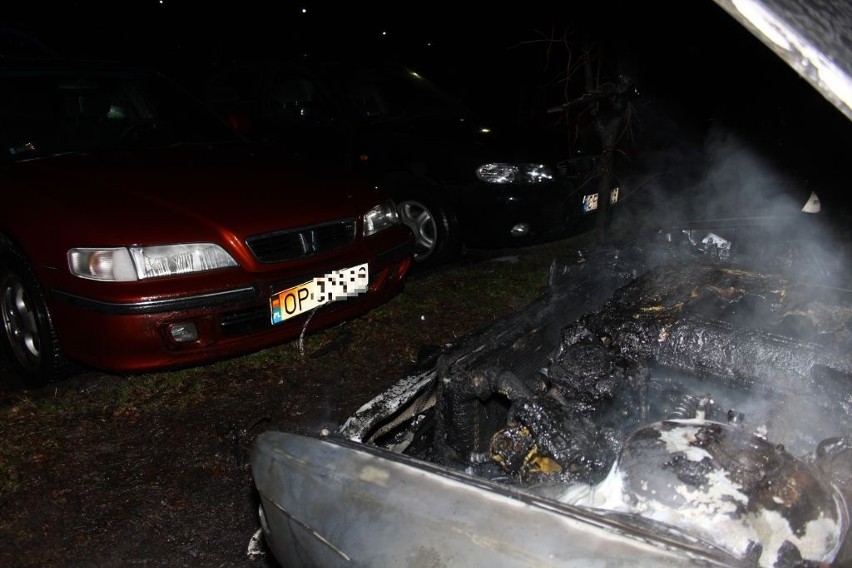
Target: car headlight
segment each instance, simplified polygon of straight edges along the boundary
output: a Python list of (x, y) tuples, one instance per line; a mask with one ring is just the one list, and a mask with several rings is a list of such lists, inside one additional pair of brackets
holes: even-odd
[(553, 172), (548, 166), (540, 164), (522, 163), (518, 164), (504, 163), (489, 163), (479, 166), (476, 171), (476, 174), (479, 179), (487, 183), (498, 184), (532, 184), (550, 181), (553, 179)]
[(400, 220), (393, 201), (388, 200), (370, 209), (363, 217), (364, 225), (364, 232), (365, 236), (370, 236), (392, 226), (399, 224)]
[(69, 268), (74, 275), (87, 279), (105, 281), (132, 281), (206, 271), (237, 266), (237, 262), (220, 246), (212, 243), (190, 243), (183, 244), (137, 247), (103, 248), (75, 248), (68, 251)]

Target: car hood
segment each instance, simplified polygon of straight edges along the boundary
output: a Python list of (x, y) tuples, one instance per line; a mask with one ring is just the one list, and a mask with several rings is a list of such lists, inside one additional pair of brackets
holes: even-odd
[[(337, 432), (345, 439), (483, 479), (476, 508), (494, 519), (514, 516), (517, 507), (502, 509), (485, 496), (494, 482), (600, 516), (596, 525), (602, 527), (610, 513), (625, 514), (645, 543), (675, 542), (659, 530), (674, 528), (729, 555), (726, 565), (780, 566), (791, 549), (808, 559), (849, 564), (850, 442), (849, 386), (852, 375), (849, 274), (843, 265), (829, 271), (837, 246), (803, 228), (793, 235), (774, 227), (721, 227), (716, 231), (684, 229), (650, 234), (566, 254), (553, 260), (547, 294), (527, 307), (442, 349), (422, 366), (361, 406)], [(622, 552), (612, 545), (610, 534), (562, 539), (556, 553), (583, 559), (588, 537), (607, 560), (620, 565)], [(442, 479), (433, 478), (429, 511), (449, 508), (461, 501)], [(641, 552), (641, 565), (676, 565), (661, 549)], [(531, 541), (509, 539), (512, 545), (530, 546), (530, 555), (550, 548), (544, 532)], [(468, 544), (452, 551), (475, 559), (487, 553)], [(771, 491), (796, 486), (795, 495), (770, 495)], [(373, 525), (364, 542), (384, 531)], [(299, 471), (317, 474), (312, 464)], [(683, 548), (682, 558), (698, 558)], [(304, 521), (321, 533), (321, 524)], [(424, 544), (418, 534), (412, 546)]]
[(564, 143), (553, 138), (553, 133), (507, 125), (488, 126), (475, 120), (418, 118), (412, 117), (372, 124), (361, 132), (366, 152), (379, 163), (403, 165), (418, 164), (427, 176), (449, 183), (466, 183), (473, 179), (473, 173), (479, 166), (489, 163), (526, 163), (545, 164), (555, 168), (562, 161), (568, 158)]
[(21, 210), (40, 210), (59, 236), (75, 234), (79, 245), (141, 244), (161, 241), (164, 233), (171, 239), (212, 239), (214, 234), (225, 231), (239, 237), (359, 215), (377, 200), (375, 189), (367, 191), (357, 178), (310, 168), (309, 164), (282, 161), (255, 147), (186, 147), (142, 153), (95, 156), (61, 156), (18, 164), (9, 177)]
[[(493, 161), (542, 161), (559, 156), (558, 152), (562, 145), (558, 136), (546, 130), (507, 124), (489, 125), (477, 119), (412, 117), (376, 124), (374, 132), (420, 139), (424, 141), (437, 142), (465, 148), (479, 159), (487, 159)], [(444, 147), (439, 149), (444, 156), (449, 154)]]

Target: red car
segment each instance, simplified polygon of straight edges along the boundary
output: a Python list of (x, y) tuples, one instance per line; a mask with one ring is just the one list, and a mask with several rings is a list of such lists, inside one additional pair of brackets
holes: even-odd
[(80, 365), (115, 372), (135, 372), (195, 365), (258, 350), (296, 339), (304, 330), (332, 325), (365, 313), (399, 294), (411, 263), (413, 234), (399, 221), (393, 202), (380, 190), (355, 177), (303, 162), (285, 161), (260, 146), (245, 143), (194, 98), (157, 72), (100, 64), (29, 62), (18, 65), (5, 60), (0, 71), (0, 182), (4, 205), (0, 211), (0, 302), (5, 360), (0, 364), (29, 386), (60, 378)]

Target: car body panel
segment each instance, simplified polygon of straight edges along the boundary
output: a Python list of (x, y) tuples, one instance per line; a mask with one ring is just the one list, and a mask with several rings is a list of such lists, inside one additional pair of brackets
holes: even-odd
[(852, 6), (847, 2), (834, 2), (827, 0), (808, 2), (777, 0), (714, 0), (719, 5), (807, 81), (848, 118), (852, 121), (852, 50), (848, 31), (852, 25)]
[[(317, 175), (305, 167), (283, 164), (278, 160), (251, 155), (249, 147), (216, 147), (173, 151), (149, 156), (122, 155), (104, 158), (64, 157), (31, 161), (5, 178), (4, 185), (17, 194), (15, 206), (67, 221), (53, 224), (54, 233), (49, 236), (22, 216), (4, 219), (6, 232), (24, 237), (39, 253), (57, 237), (81, 247), (163, 244), (163, 233), (166, 226), (173, 242), (241, 240), (252, 235), (277, 231), (287, 227), (307, 226), (339, 218), (356, 218), (366, 206), (364, 195), (377, 196), (378, 192), (361, 181), (342, 176)], [(255, 270), (263, 269), (242, 247), (233, 250), (240, 254), (241, 263)], [(241, 212), (229, 197), (238, 192), (246, 192), (250, 183), (250, 191), (240, 203)], [(67, 263), (63, 255), (52, 262), (60, 266)]]
[(368, 446), (283, 432), (265, 432), (256, 439), (252, 467), (262, 506), (262, 525), (276, 529), (267, 533), (267, 542), (278, 561), (287, 566), (389, 566), (432, 567), (436, 566), (505, 567), (595, 565), (606, 557), (606, 567), (635, 566), (640, 556), (643, 566), (695, 566), (696, 561), (708, 566), (737, 566), (737, 560), (673, 531), (668, 534), (669, 542), (648, 542), (642, 533), (614, 515), (608, 518), (590, 515), (582, 509), (564, 506), (508, 490), (504, 487), (399, 456), (388, 455)]
[[(52, 304), (58, 332), (64, 339), (63, 348), (68, 355), (98, 368), (118, 372), (133, 372), (180, 368), (242, 355), (298, 339), (303, 333), (334, 325), (362, 315), (393, 298), (401, 289), (401, 281), (411, 250), (400, 250), (396, 262), (378, 266), (374, 289), (360, 296), (323, 307), (313, 315), (298, 316), (274, 327), (270, 323), (269, 297), (272, 291), (284, 288), (257, 284), (251, 288), (249, 299), (218, 305), (209, 300), (207, 307), (137, 314), (100, 312), (92, 309), (90, 304), (79, 305), (66, 297), (58, 297)], [(167, 325), (191, 321), (198, 326), (202, 339), (191, 343), (178, 345), (171, 341), (166, 332)], [(299, 278), (303, 282), (326, 273), (318, 271)], [(343, 268), (338, 262), (331, 271)], [(230, 288), (214, 288), (218, 292)]]

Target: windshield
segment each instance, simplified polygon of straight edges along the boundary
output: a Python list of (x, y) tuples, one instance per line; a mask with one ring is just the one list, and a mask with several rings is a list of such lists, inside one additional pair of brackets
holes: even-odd
[(364, 118), (371, 121), (435, 119), (458, 119), (468, 117), (470, 113), (460, 102), (417, 73), (405, 68), (388, 67), (380, 69), (369, 68), (352, 70), (345, 75), (346, 79), (345, 91), (350, 101), (358, 113)]
[(155, 73), (56, 71), (29, 71), (0, 74), (0, 149), (5, 159), (20, 160), (70, 153), (99, 153), (131, 149), (154, 148), (186, 143), (205, 143), (236, 140), (234, 134), (202, 105), (169, 80)]

